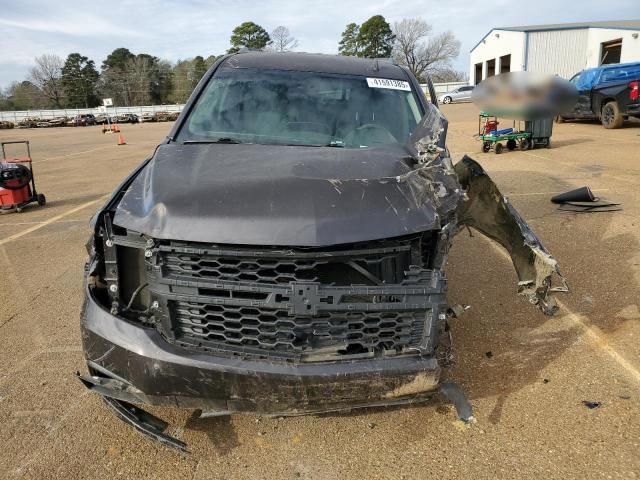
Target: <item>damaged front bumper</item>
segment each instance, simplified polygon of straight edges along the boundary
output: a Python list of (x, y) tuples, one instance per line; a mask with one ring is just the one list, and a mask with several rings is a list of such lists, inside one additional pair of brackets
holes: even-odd
[(153, 328), (137, 325), (112, 315), (95, 301), (88, 290), (82, 317), (82, 335), (86, 359), (92, 376), (82, 378), (85, 385), (98, 394), (126, 402), (194, 408), (222, 414), (245, 412), (273, 415), (291, 415), (326, 412), (367, 406), (412, 403), (429, 398), (438, 387), (440, 376), (440, 368), (435, 356), (409, 355), (388, 358), (333, 362), (295, 363), (245, 359), (232, 356), (219, 356), (190, 351), (171, 345)]
[[(245, 412), (269, 415), (295, 415), (321, 413), (366, 407), (395, 405), (422, 402), (432, 397), (439, 384), (441, 370), (435, 357), (417, 354), (386, 358), (335, 362), (293, 363), (245, 359), (235, 356), (217, 356), (207, 353), (191, 352), (167, 342), (155, 328), (145, 327), (114, 316), (94, 299), (87, 289), (81, 320), (81, 331), (89, 375), (77, 374), (80, 381), (91, 391), (102, 396), (109, 409), (118, 417), (141, 433), (169, 447), (187, 451), (185, 443), (166, 434), (167, 423), (133, 404), (142, 404), (200, 409), (202, 416), (214, 416)], [(444, 389), (443, 394), (470, 415), (471, 410), (460, 391), (452, 397), (450, 389)]]

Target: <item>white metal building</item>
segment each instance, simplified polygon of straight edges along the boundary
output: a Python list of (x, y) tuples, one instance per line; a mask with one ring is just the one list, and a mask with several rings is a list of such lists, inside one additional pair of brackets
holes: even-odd
[(608, 21), (494, 28), (483, 37), (470, 52), (470, 65), (469, 76), (471, 84), (476, 84), (490, 76), (511, 71), (535, 71), (569, 78), (583, 69), (610, 63), (621, 63), (640, 61), (640, 20), (625, 20), (621, 21)]

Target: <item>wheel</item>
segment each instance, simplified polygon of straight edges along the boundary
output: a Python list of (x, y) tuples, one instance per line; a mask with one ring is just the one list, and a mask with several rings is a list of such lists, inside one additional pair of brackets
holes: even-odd
[(602, 109), (601, 121), (605, 129), (614, 129), (622, 127), (624, 120), (623, 116), (620, 111), (618, 104), (614, 101), (606, 103)]
[(503, 145), (499, 143), (496, 143), (494, 149), (494, 150), (496, 154), (500, 154), (503, 150)]
[(545, 148), (550, 148), (551, 144), (550, 138), (546, 138), (545, 141)]
[(520, 142), (519, 147), (521, 151), (527, 150), (531, 148), (531, 143), (529, 139), (527, 138), (523, 138)]
[(43, 206), (46, 205), (46, 198), (44, 194), (38, 194), (37, 197), (37, 202), (39, 206)]
[(515, 139), (509, 139), (506, 144), (507, 148), (507, 149), (511, 151), (515, 149), (517, 145)]
[(485, 141), (482, 146), (482, 150), (484, 153), (488, 153), (490, 151), (491, 147), (491, 143), (487, 141)]
[(446, 96), (445, 98), (444, 96), (443, 103), (446, 104), (450, 104), (452, 102), (452, 98), (448, 96)]

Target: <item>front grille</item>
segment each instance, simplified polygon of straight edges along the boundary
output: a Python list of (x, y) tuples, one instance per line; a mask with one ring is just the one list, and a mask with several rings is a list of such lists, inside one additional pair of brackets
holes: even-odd
[(312, 317), (291, 316), (285, 309), (277, 309), (220, 305), (207, 305), (178, 301), (171, 304), (175, 326), (182, 341), (191, 345), (219, 349), (227, 345), (287, 354), (301, 354), (328, 347), (335, 353), (358, 353), (372, 351), (395, 350), (420, 343), (424, 334), (427, 311), (385, 312), (324, 312)]
[(431, 338), (439, 312), (444, 303), (445, 280), (441, 272), (423, 267), (423, 262), (432, 255), (432, 241), (415, 237), (322, 249), (243, 248), (165, 241), (156, 243), (147, 257), (149, 293), (159, 306), (156, 316), (157, 327), (169, 341), (194, 349), (273, 358), (316, 358), (320, 356), (387, 355), (416, 350), (427, 353), (433, 349)]
[(170, 276), (270, 284), (287, 284), (291, 282), (317, 282), (336, 285), (371, 284), (373, 278), (395, 283), (401, 281), (404, 272), (410, 264), (410, 247), (408, 243), (404, 243), (371, 250), (308, 252), (285, 250), (274, 250), (258, 252), (243, 250), (226, 250), (182, 248), (171, 248), (163, 249), (161, 256), (164, 274)]
[(314, 260), (278, 259), (256, 259), (237, 257), (217, 257), (209, 255), (200, 256), (183, 253), (175, 253), (164, 255), (164, 264), (168, 273), (180, 276), (191, 276), (197, 278), (207, 278), (232, 281), (248, 281), (266, 283), (280, 283), (285, 284), (290, 282), (305, 281), (317, 281), (317, 269), (320, 263)]

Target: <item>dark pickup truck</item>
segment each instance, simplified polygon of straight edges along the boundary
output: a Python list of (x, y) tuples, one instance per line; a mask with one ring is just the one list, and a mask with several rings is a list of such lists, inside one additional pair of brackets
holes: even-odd
[(584, 70), (576, 75), (570, 80), (575, 86), (579, 93), (579, 98), (573, 110), (557, 117), (558, 122), (570, 119), (599, 119), (605, 128), (620, 128), (628, 117), (632, 116), (640, 118), (640, 99), (639, 95), (640, 77), (640, 62), (633, 63), (608, 65)]

